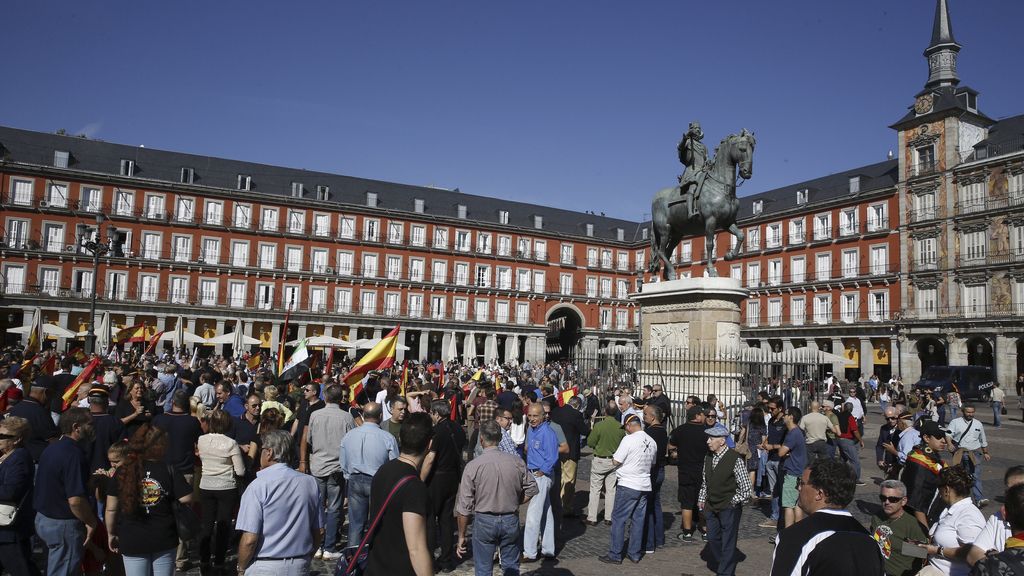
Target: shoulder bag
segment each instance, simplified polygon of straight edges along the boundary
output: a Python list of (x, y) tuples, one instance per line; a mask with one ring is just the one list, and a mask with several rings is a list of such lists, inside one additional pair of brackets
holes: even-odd
[(377, 527), (394, 495), (403, 485), (418, 476), (409, 475), (400, 479), (388, 494), (381, 508), (376, 515), (358, 546), (349, 546), (343, 549), (337, 565), (335, 576), (361, 576), (366, 573), (366, 566), (370, 549), (370, 544)]

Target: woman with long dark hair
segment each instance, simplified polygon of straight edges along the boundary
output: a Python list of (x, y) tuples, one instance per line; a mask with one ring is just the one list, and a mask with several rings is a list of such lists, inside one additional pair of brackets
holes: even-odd
[(168, 440), (166, 433), (146, 422), (140, 426), (130, 438), (125, 460), (112, 478), (106, 502), (105, 518), (110, 550), (122, 554), (126, 576), (173, 576), (178, 538), (172, 503), (174, 499), (186, 504), (192, 501), (192, 488), (183, 475), (166, 464), (164, 459)]

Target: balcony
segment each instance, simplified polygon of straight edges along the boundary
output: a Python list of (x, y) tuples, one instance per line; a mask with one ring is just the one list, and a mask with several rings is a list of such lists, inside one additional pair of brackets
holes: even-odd
[(1015, 209), (1024, 207), (1024, 191), (1014, 191), (1013, 193), (1006, 195), (958, 201), (955, 207), (955, 214), (959, 216), (979, 213), (997, 210)]
[(912, 309), (904, 310), (901, 315), (901, 321), (942, 320), (973, 319), (982, 318), (990, 319), (1013, 318), (1024, 318), (1024, 303), (1008, 303), (1006, 304), (997, 304), (966, 306), (950, 306), (930, 310)]
[(825, 229), (823, 228), (815, 228), (813, 235), (813, 241), (828, 241), (834, 238), (833, 230), (830, 228)]
[(941, 211), (936, 207), (931, 206), (923, 208), (910, 211), (910, 219), (912, 223), (918, 223), (937, 219), (941, 217)]
[(1024, 249), (1017, 249), (1016, 248), (1008, 251), (992, 252), (985, 254), (957, 255), (955, 261), (958, 268), (964, 267), (987, 266), (1016, 263), (1024, 262)]
[(912, 165), (908, 167), (910, 177), (920, 177), (935, 174), (938, 170), (938, 166), (934, 160), (928, 160)]
[(889, 217), (873, 218), (869, 217), (867, 221), (866, 230), (867, 233), (883, 232), (888, 232), (890, 229)]
[(860, 233), (860, 229), (859, 222), (852, 222), (854, 223), (841, 224), (839, 228), (839, 234), (840, 238), (845, 238), (858, 235)]
[(921, 259), (915, 259), (910, 262), (912, 272), (917, 272), (934, 271), (939, 270), (939, 263), (937, 258), (931, 257), (933, 258)]

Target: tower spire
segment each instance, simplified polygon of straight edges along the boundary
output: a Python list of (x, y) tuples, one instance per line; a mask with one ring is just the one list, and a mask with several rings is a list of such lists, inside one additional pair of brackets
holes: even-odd
[(947, 0), (936, 0), (936, 7), (930, 46), (923, 52), (928, 61), (929, 71), (929, 77), (926, 83), (926, 89), (932, 89), (943, 86), (956, 86), (960, 80), (956, 72), (957, 56), (961, 48), (954, 39), (951, 20), (949, 14)]

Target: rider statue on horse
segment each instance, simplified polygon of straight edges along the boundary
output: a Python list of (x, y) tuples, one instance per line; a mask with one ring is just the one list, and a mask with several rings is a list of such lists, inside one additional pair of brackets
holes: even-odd
[(684, 171), (678, 178), (680, 196), (685, 199), (690, 192), (689, 206), (691, 215), (695, 215), (699, 211), (697, 202), (705, 175), (707, 160), (707, 148), (702, 142), (704, 135), (699, 122), (694, 121), (689, 124), (689, 128), (677, 146), (679, 160), (685, 167)]

